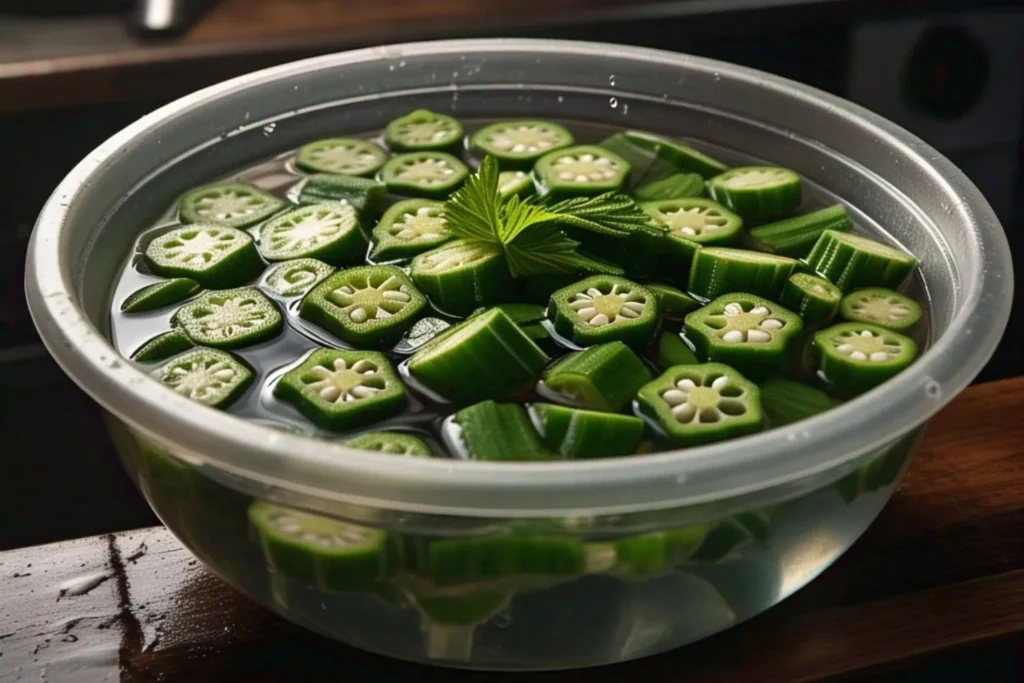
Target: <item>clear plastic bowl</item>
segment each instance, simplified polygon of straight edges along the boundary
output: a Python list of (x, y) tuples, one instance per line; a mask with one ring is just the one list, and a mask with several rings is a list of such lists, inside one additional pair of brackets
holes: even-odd
[[(473, 40), (409, 44), (330, 55), (256, 72), (182, 98), (137, 121), (95, 150), (57, 188), (38, 220), (28, 254), (27, 291), (32, 314), (47, 348), (70, 376), (106, 410), (125, 462), (160, 518), (207, 565), (238, 589), (289, 619), (332, 638), (393, 657), (476, 668), (541, 669), (596, 665), (648, 655), (705, 637), (761, 612), (809, 582), (850, 546), (881, 510), (914, 452), (926, 420), (964, 388), (989, 358), (1007, 323), (1013, 288), (1009, 250), (999, 222), (977, 189), (941, 155), (900, 128), (841, 99), (757, 71), (679, 54), (610, 45), (537, 40)], [(730, 159), (765, 159), (800, 171), (814, 194), (843, 198), (862, 225), (904, 245), (921, 259), (921, 289), (930, 302), (932, 344), (913, 366), (890, 382), (822, 416), (761, 434), (709, 446), (642, 457), (563, 463), (489, 463), (382, 457), (274, 430), (190, 402), (158, 385), (118, 355), (107, 340), (111, 285), (138, 232), (183, 190), (319, 136), (378, 129), (395, 116), (418, 106), (472, 118), (530, 116), (645, 129), (693, 140)], [(367, 587), (339, 586), (323, 563), (312, 573), (271, 566), (246, 513), (253, 499), (268, 500), (387, 531), (406, 569)], [(501, 559), (480, 574), (439, 586), (420, 575), (439, 540), (498, 539)], [(629, 546), (656, 550), (660, 532), (686, 530), (704, 538), (698, 545), (625, 570), (609, 562)], [(579, 552), (587, 559), (582, 569), (552, 569), (561, 555)], [(462, 569), (475, 567), (467, 544)]]

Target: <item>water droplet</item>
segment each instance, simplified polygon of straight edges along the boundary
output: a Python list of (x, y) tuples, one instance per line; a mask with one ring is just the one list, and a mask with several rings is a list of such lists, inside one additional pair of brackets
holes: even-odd
[(792, 434), (787, 435), (787, 440), (790, 441), (796, 441), (796, 435), (791, 433)]
[(393, 64), (388, 66), (390, 72), (395, 70), (395, 66)]
[(276, 123), (269, 123), (262, 128), (264, 136), (268, 136), (274, 133), (276, 127)]
[(406, 65), (406, 61), (405, 60), (401, 60), (398, 65), (399, 67), (403, 67)]
[(624, 103), (623, 105), (622, 114), (624, 115), (628, 114), (628, 103)]
[(930, 379), (926, 381), (924, 387), (926, 396), (932, 399), (938, 399), (941, 395), (941, 386), (935, 381)]
[(677, 475), (676, 475), (674, 480), (676, 484), (681, 484), (686, 483), (688, 477), (684, 474), (679, 474)]
[(560, 95), (557, 98), (557, 102), (561, 103), (564, 102), (564, 97)]
[(614, 74), (610, 74), (609, 77), (609, 82), (610, 86), (615, 86), (616, 83)]
[(617, 108), (618, 104), (618, 99), (613, 97), (609, 99), (609, 104), (612, 109)]

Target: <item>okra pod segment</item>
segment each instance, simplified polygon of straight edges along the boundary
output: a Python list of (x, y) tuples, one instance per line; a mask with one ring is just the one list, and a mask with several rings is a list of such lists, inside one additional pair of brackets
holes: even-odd
[(511, 403), (497, 403), (491, 400), (486, 400), (458, 411), (445, 421), (442, 431), (451, 450), (466, 459), (488, 461), (541, 461), (558, 459), (556, 453), (545, 448), (525, 410), (520, 405)]
[(478, 307), (492, 304), (507, 297), (512, 284), (510, 273), (501, 250), (478, 240), (458, 239), (416, 256), (411, 263), (410, 272), (412, 279), (438, 309), (453, 315), (466, 315)]
[(424, 199), (411, 199), (397, 202), (386, 211), (372, 232), (375, 245), (370, 257), (377, 261), (389, 261), (410, 258), (435, 248), (451, 240), (454, 236), (447, 226), (447, 222), (443, 214), (443, 203)]
[(272, 267), (263, 278), (263, 287), (283, 297), (294, 297), (304, 295), (314, 286), (335, 272), (335, 268), (314, 258), (302, 258), (283, 262)]
[(150, 339), (132, 353), (131, 357), (133, 361), (145, 363), (162, 361), (188, 350), (195, 346), (191, 339), (180, 329), (174, 329), (158, 335)]
[(255, 287), (245, 287), (236, 289), (208, 291), (182, 306), (174, 314), (171, 321), (174, 326), (180, 327), (196, 345), (225, 349), (231, 349), (254, 345), (278, 336), (283, 327), (283, 319), (276, 305)]
[(132, 293), (122, 302), (121, 311), (125, 313), (139, 313), (153, 310), (181, 302), (200, 290), (200, 285), (192, 279), (186, 278), (174, 278), (146, 286)]
[(396, 455), (419, 457), (433, 457), (433, 451), (422, 438), (409, 433), (389, 431), (377, 431), (375, 432), (368, 432), (343, 441), (344, 445), (356, 449)]
[(224, 408), (234, 402), (248, 387), (254, 381), (254, 373), (249, 367), (229, 353), (213, 349), (199, 347), (176, 356), (156, 370), (151, 374), (155, 379), (177, 393), (199, 403), (216, 408)]
[(616, 341), (591, 347), (583, 351), (567, 355), (555, 363), (544, 372), (543, 387), (552, 398), (583, 408), (609, 412), (619, 412), (627, 406), (641, 387), (651, 380), (651, 374), (640, 358), (624, 343)]
[(731, 209), (747, 220), (756, 223), (779, 219), (793, 212), (802, 201), (802, 189), (800, 177), (790, 169), (768, 166), (749, 166), (734, 168), (712, 178), (708, 182), (709, 194), (714, 200)]
[(339, 174), (353, 176), (369, 176), (376, 172), (387, 159), (387, 152), (372, 142), (354, 138), (330, 138), (311, 142), (299, 148), (296, 158), (296, 166), (303, 171), (314, 173)]
[(600, 145), (623, 156), (634, 168), (634, 185), (641, 185), (657, 181), (674, 174), (682, 172), (696, 173), (705, 178), (711, 177), (728, 170), (726, 165), (710, 156), (690, 146), (646, 132), (630, 130), (615, 134), (604, 140)]
[(529, 407), (530, 416), (545, 446), (551, 451), (567, 459), (584, 459), (625, 456), (633, 453), (643, 437), (644, 428), (642, 420), (633, 416), (587, 410), (551, 404), (537, 403)]
[(917, 259), (910, 255), (871, 239), (855, 234), (827, 230), (823, 232), (807, 257), (806, 262), (810, 269), (831, 282), (845, 292), (861, 288), (874, 287), (897, 289), (917, 266)]
[(299, 204), (311, 204), (341, 202), (350, 204), (356, 211), (359, 217), (369, 219), (379, 214), (386, 199), (386, 187), (383, 183), (373, 179), (347, 175), (321, 173), (312, 175), (305, 179), (299, 187), (297, 199)]
[(659, 309), (664, 319), (681, 321), (687, 314), (701, 307), (701, 303), (685, 292), (669, 285), (655, 283), (646, 285), (647, 289), (654, 293), (659, 305)]
[(826, 323), (833, 318), (839, 306), (842, 294), (838, 287), (820, 277), (805, 273), (795, 273), (789, 279), (783, 288), (779, 301), (784, 306), (797, 313), (808, 326)]
[(312, 258), (337, 266), (360, 262), (366, 253), (367, 242), (361, 230), (355, 208), (346, 202), (327, 202), (297, 208), (267, 222), (260, 230), (260, 252), (267, 261), (282, 261), (303, 258)]
[(850, 322), (837, 324), (816, 333), (814, 337), (814, 346), (819, 356), (820, 370), (825, 379), (840, 392), (846, 394), (858, 394), (875, 387), (891, 378), (910, 365), (917, 354), (917, 347), (913, 340), (892, 330), (866, 323)]
[(672, 366), (697, 364), (701, 362), (679, 334), (667, 331), (660, 334), (658, 342), (658, 353), (656, 363), (659, 369), (664, 370)]
[(386, 184), (389, 191), (395, 194), (433, 199), (441, 199), (449, 195), (460, 186), (469, 174), (468, 168), (456, 157), (443, 152), (415, 152), (396, 155), (385, 164), (379, 174), (380, 180)]
[(683, 528), (653, 532), (626, 537), (614, 542), (616, 561), (612, 571), (616, 574), (628, 578), (639, 578), (652, 576), (673, 570), (679, 563), (689, 559), (704, 540), (708, 532), (708, 527), (703, 524)]
[(285, 202), (252, 186), (239, 183), (226, 183), (203, 186), (192, 190), (183, 195), (180, 204), (179, 217), (182, 223), (212, 225), (224, 227), (241, 228), (260, 222), (285, 206)]
[(724, 294), (741, 292), (750, 293), (771, 300), (777, 300), (785, 284), (794, 271), (798, 261), (787, 257), (723, 247), (705, 247), (696, 252), (690, 272), (688, 291), (693, 295), (706, 299), (712, 299)]
[(704, 195), (705, 182), (703, 177), (696, 173), (677, 173), (661, 179), (644, 184), (633, 191), (634, 198), (639, 202), (655, 201), (692, 198), (698, 198)]
[(868, 288), (855, 291), (844, 297), (838, 307), (843, 319), (852, 322), (866, 322), (896, 331), (905, 333), (913, 329), (923, 316), (923, 309), (916, 301), (898, 292), (884, 288)]
[(529, 169), (537, 159), (549, 152), (571, 146), (574, 142), (572, 134), (564, 127), (551, 122), (540, 120), (515, 120), (494, 123), (483, 127), (470, 137), (470, 148), (481, 157), (488, 155), (494, 156), (502, 168), (521, 169)]
[(581, 280), (552, 294), (548, 309), (548, 316), (559, 334), (580, 346), (586, 346), (613, 341), (621, 341), (634, 346), (642, 346), (654, 335), (659, 319), (659, 311), (657, 299), (651, 291), (634, 282), (614, 276), (598, 275)]
[(153, 239), (144, 250), (144, 262), (154, 274), (166, 277), (191, 279), (204, 287), (217, 288), (237, 286), (256, 278), (263, 266), (252, 236), (240, 229), (208, 225), (190, 225), (172, 230)]
[(456, 147), (461, 143), (464, 132), (462, 124), (453, 117), (423, 109), (419, 109), (391, 121), (385, 128), (385, 140), (391, 149), (403, 152), (414, 152), (451, 149)]
[(629, 162), (613, 153), (600, 147), (584, 145), (562, 149), (546, 154), (537, 161), (534, 167), (534, 173), (543, 188), (552, 196), (556, 198), (585, 195), (598, 195), (619, 189), (623, 186), (630, 171)]
[(498, 188), (499, 194), (503, 197), (517, 196), (521, 198), (525, 198), (535, 193), (535, 188), (532, 177), (526, 172), (517, 170), (515, 171), (503, 171), (499, 174), (498, 183)]
[(770, 425), (774, 427), (782, 427), (827, 411), (837, 406), (839, 402), (821, 390), (803, 383), (783, 378), (772, 378), (760, 385), (763, 411)]
[(750, 236), (755, 246), (761, 250), (795, 258), (801, 258), (807, 256), (822, 233), (828, 230), (847, 232), (853, 228), (852, 220), (843, 205), (836, 205), (812, 212), (760, 226), (750, 230)]

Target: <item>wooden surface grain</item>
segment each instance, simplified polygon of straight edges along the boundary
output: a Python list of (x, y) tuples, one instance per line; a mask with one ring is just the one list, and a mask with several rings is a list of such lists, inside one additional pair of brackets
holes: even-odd
[[(1024, 643), (1024, 419), (1024, 378), (972, 387), (934, 418), (918, 455), (890, 504), (866, 535), (826, 573), (779, 606), (746, 623), (700, 643), (639, 661), (594, 670), (501, 677), (507, 680), (606, 683), (637, 680), (710, 683), (809, 683), (913, 668), (925, 656), (946, 655), (993, 642), (1012, 654)], [(306, 633), (255, 606), (212, 576), (163, 529), (146, 529), (0, 553), (0, 681), (94, 682), (205, 681), (220, 683), (286, 683), (331, 680), (386, 681), (490, 681), (498, 675), (418, 667), (365, 654)]]

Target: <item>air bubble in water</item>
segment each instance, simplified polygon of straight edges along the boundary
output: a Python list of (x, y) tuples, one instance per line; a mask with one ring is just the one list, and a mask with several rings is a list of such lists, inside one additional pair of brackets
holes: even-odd
[(624, 115), (628, 114), (628, 103), (624, 103), (623, 105), (622, 114)]
[(933, 399), (938, 399), (941, 395), (941, 387), (935, 380), (927, 380), (924, 387), (926, 396)]
[(618, 99), (613, 97), (609, 99), (609, 104), (612, 109), (617, 108), (618, 104)]
[(276, 127), (276, 123), (269, 123), (262, 128), (264, 136), (268, 136), (274, 133)]
[(564, 97), (560, 95), (557, 98), (557, 102), (561, 103), (564, 101)]

